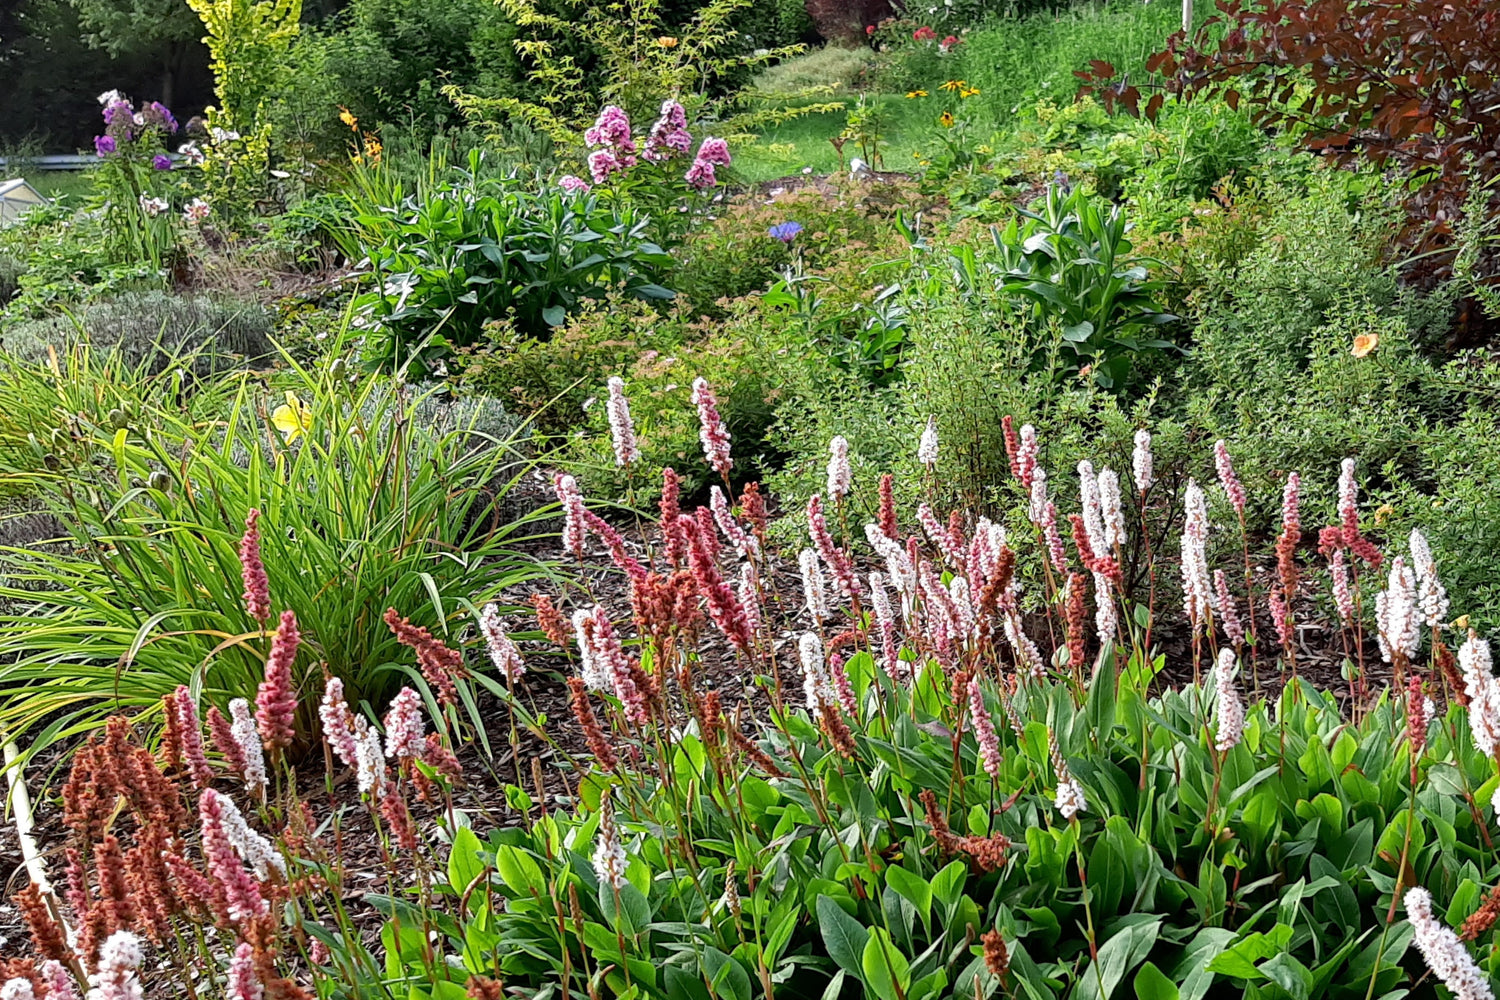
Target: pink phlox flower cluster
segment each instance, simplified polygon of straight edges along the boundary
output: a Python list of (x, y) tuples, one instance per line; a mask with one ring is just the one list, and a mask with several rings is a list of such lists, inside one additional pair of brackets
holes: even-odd
[(981, 761), (985, 771), (993, 778), (998, 776), (1003, 765), (1003, 758), (995, 725), (985, 703), (977, 674), (969, 679), (967, 690), (968, 707), (972, 718)]
[(596, 605), (593, 611), (595, 624), (594, 633), (594, 652), (596, 657), (609, 674), (615, 695), (621, 702), (626, 718), (637, 725), (643, 725), (649, 721), (649, 709), (646, 692), (641, 691), (633, 676), (629, 659), (624, 651), (620, 638), (602, 605)]
[(558, 182), (559, 188), (567, 194), (571, 195), (586, 193), (591, 190), (591, 184), (576, 175), (567, 174), (562, 176)]
[(1151, 433), (1143, 428), (1137, 430), (1134, 436), (1134, 446), (1132, 454), (1132, 474), (1138, 493), (1144, 493), (1154, 484), (1153, 459), (1151, 448)]
[(1045, 675), (1045, 663), (1037, 646), (1023, 630), (1016, 612), (1012, 609), (1004, 618), (1004, 634), (1015, 655), (1019, 671), (1035, 679), (1039, 679)]
[(747, 627), (752, 635), (758, 635), (762, 624), (760, 609), (760, 591), (758, 575), (753, 562), (746, 562), (741, 567), (740, 580), (737, 587), (737, 596), (744, 610)]
[(662, 103), (658, 120), (653, 125), (645, 141), (643, 157), (654, 162), (664, 161), (678, 154), (686, 153), (691, 149), (692, 139), (686, 127), (687, 123), (685, 110), (679, 102), (668, 98)]
[(1086, 810), (1087, 804), (1083, 788), (1072, 776), (1058, 745), (1054, 734), (1049, 733), (1051, 756), (1058, 783), (1054, 798), (1055, 805), (1064, 819), (1071, 820), (1079, 813)]
[(730, 454), (731, 443), (729, 434), (719, 413), (717, 398), (706, 380), (700, 377), (694, 380), (692, 388), (692, 401), (697, 408), (700, 422), (700, 440), (708, 463), (719, 475), (727, 475), (733, 463)]
[(868, 523), (865, 527), (866, 536), (873, 549), (885, 560), (888, 578), (901, 600), (903, 619), (908, 620), (912, 612), (917, 591), (917, 576), (915, 566), (904, 546), (885, 535), (876, 523)]
[(639, 460), (640, 455), (627, 398), (624, 393), (624, 380), (617, 376), (608, 378), (608, 400), (606, 406), (608, 422), (611, 430), (612, 444), (617, 466), (627, 466)]
[(1413, 928), (1413, 941), (1430, 970), (1454, 995), (1457, 1000), (1494, 1000), (1494, 995), (1485, 974), (1475, 962), (1456, 933), (1439, 921), (1433, 913), (1431, 893), (1421, 887), (1412, 887), (1404, 895), (1404, 905)]
[(261, 794), (268, 786), (268, 777), (264, 750), (255, 718), (246, 699), (237, 698), (230, 701), (231, 733), (240, 750), (244, 762), (243, 775), (247, 789), (254, 794)]
[(1093, 552), (1102, 557), (1109, 554), (1110, 547), (1105, 530), (1098, 479), (1091, 462), (1083, 460), (1078, 463), (1077, 469), (1080, 481), (1080, 490), (1081, 512), (1088, 542)]
[(1215, 748), (1224, 753), (1238, 744), (1242, 740), (1245, 721), (1245, 705), (1236, 680), (1237, 658), (1234, 649), (1227, 647), (1220, 649), (1215, 668), (1217, 695), (1215, 710)]
[(976, 615), (968, 580), (962, 576), (953, 576), (947, 587), (953, 613), (953, 620), (957, 635), (965, 639), (974, 638), (977, 622)]
[(1375, 613), (1378, 643), (1384, 660), (1391, 663), (1397, 653), (1409, 659), (1417, 654), (1421, 640), (1421, 617), (1416, 601), (1416, 576), (1402, 558), (1398, 557), (1392, 560), (1386, 589), (1377, 594)]
[(715, 166), (728, 166), (731, 161), (727, 142), (723, 139), (708, 137), (703, 140), (693, 163), (685, 174), (685, 180), (692, 187), (702, 190), (714, 187), (717, 182), (715, 171)]
[(1214, 446), (1216, 470), (1221, 484), (1231, 504), (1239, 515), (1244, 516), (1247, 500), (1246, 492), (1237, 477), (1226, 444), (1223, 440), (1218, 440)]
[(391, 702), (385, 720), (385, 755), (391, 759), (417, 758), (421, 756), (425, 747), (425, 718), (420, 695), (411, 688), (403, 686)]
[(1059, 527), (1057, 510), (1054, 503), (1048, 499), (1045, 504), (1041, 523), (1049, 558), (1054, 568), (1065, 578), (1071, 573), (1065, 544)]

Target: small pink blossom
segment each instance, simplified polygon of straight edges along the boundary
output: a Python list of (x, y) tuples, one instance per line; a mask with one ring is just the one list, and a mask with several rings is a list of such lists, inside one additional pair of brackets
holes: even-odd
[(996, 728), (985, 704), (977, 674), (968, 681), (967, 694), (968, 704), (979, 747), (981, 761), (986, 772), (993, 778), (998, 776), (1004, 764)]
[(252, 508), (248, 513), (245, 523), (245, 530), (239, 549), (244, 590), (243, 597), (247, 611), (252, 618), (263, 626), (269, 621), (271, 615), (268, 578), (262, 559), (260, 548), (261, 537), (257, 524), (261, 515), (259, 510)]
[(420, 695), (409, 687), (402, 687), (391, 703), (385, 719), (385, 753), (388, 758), (398, 760), (410, 757), (420, 757), (425, 747), (425, 718)]
[(582, 494), (575, 479), (571, 475), (560, 473), (553, 476), (554, 491), (560, 503), (564, 517), (562, 540), (565, 549), (581, 560), (584, 555), (584, 546), (587, 536), (587, 512)]
[(525, 662), (519, 650), (504, 628), (497, 606), (491, 602), (485, 606), (478, 617), (479, 628), (485, 642), (487, 652), (495, 666), (507, 680), (513, 682), (526, 672)]
[(639, 460), (640, 454), (631, 417), (628, 400), (624, 393), (624, 382), (620, 377), (615, 376), (608, 379), (609, 398), (606, 406), (612, 441), (617, 466), (628, 466)]
[(1246, 509), (1247, 497), (1245, 491), (1237, 477), (1225, 442), (1219, 439), (1214, 446), (1216, 468), (1219, 480), (1231, 504), (1242, 518)]

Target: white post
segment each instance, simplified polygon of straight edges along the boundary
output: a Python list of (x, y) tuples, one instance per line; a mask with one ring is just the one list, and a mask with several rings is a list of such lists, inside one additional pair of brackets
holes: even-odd
[(1191, 32), (1193, 16), (1193, 0), (1183, 0), (1182, 7), (1182, 29), (1185, 34)]

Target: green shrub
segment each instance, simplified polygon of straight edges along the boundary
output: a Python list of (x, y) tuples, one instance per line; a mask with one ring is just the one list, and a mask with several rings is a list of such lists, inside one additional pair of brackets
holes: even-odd
[(25, 273), (26, 267), (22, 261), (0, 252), (0, 309), (9, 303), (20, 291), (19, 278)]
[(149, 709), (179, 684), (191, 684), (216, 704), (253, 695), (263, 673), (267, 637), (244, 609), (238, 545), (249, 509), (261, 510), (262, 549), (274, 608), (296, 612), (307, 650), (298, 660), (299, 727), (308, 734), (320, 686), (319, 662), (344, 679), (354, 703), (384, 704), (402, 682), (424, 687), (380, 616), (389, 606), (443, 636), (460, 627), (470, 608), (546, 570), (514, 549), (529, 520), (506, 501), (510, 488), (531, 466), (514, 445), (515, 423), (492, 401), (440, 405), (381, 378), (351, 385), (343, 374), (295, 370), (271, 393), (246, 374), (225, 381), (226, 404), (213, 421), (196, 421), (176, 407), (141, 398), (108, 424), (79, 419), (75, 429), (94, 449), (75, 464), (18, 477), (67, 527), (72, 544), (63, 555), (16, 548), (3, 554), (9, 582), (0, 593), (9, 606), (0, 643), (0, 717), (8, 731), (22, 732), (49, 719), (34, 747), (93, 726), (111, 711)]
[(770, 93), (791, 93), (816, 88), (829, 88), (833, 90), (856, 90), (865, 83), (877, 62), (876, 55), (866, 47), (851, 48), (835, 44), (830, 44), (784, 60), (762, 71), (755, 79), (755, 88)]
[(2, 341), (6, 352), (25, 361), (38, 362), (47, 358), (49, 349), (67, 353), (77, 343), (89, 343), (101, 356), (117, 353), (124, 366), (158, 372), (186, 358), (193, 373), (200, 377), (239, 366), (263, 364), (275, 354), (270, 338), (273, 322), (269, 311), (255, 303), (210, 296), (182, 295), (153, 291), (127, 294), (110, 300), (86, 304), (70, 315), (17, 323), (7, 328)]
[(526, 190), (519, 182), (479, 178), (474, 155), (467, 181), (428, 189), (394, 209), (366, 209), (353, 220), (373, 287), (354, 299), (355, 324), (368, 334), (367, 359), (382, 369), (423, 373), (457, 347), (474, 345), (486, 321), (508, 318), (527, 336), (545, 336), (585, 299), (600, 297), (613, 288), (647, 298), (669, 298), (672, 293), (658, 284), (671, 259), (648, 238), (648, 222), (627, 205), (607, 203), (593, 194), (568, 195), (558, 190), (539, 194)]

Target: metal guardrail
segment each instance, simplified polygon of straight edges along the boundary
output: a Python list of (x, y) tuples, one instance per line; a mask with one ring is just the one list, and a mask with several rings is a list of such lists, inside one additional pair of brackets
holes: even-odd
[(9, 168), (13, 160), (17, 165), (40, 171), (73, 171), (86, 169), (99, 161), (97, 156), (81, 154), (51, 154), (49, 155), (14, 157), (0, 157), (0, 169)]

